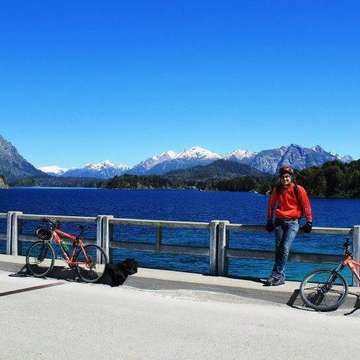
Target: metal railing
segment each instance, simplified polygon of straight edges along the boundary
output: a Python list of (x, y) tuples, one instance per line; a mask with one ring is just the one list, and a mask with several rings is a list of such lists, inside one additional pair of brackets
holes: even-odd
[[(228, 234), (222, 238), (226, 241), (219, 247), (226, 253), (219, 257), (220, 258), (226, 260), (227, 257), (234, 257), (266, 259), (273, 259), (274, 255), (273, 251), (269, 251), (253, 250), (249, 249), (245, 250), (241, 249), (228, 249), (228, 240), (229, 236)], [(295, 261), (308, 263), (335, 262), (339, 261), (340, 255), (339, 255), (308, 253), (303, 253), (291, 252), (289, 256), (289, 261)], [(311, 234), (314, 235), (336, 235), (351, 236), (353, 232), (353, 228), (339, 228), (317, 227), (313, 227)], [(245, 232), (259, 232), (264, 231), (264, 227), (255, 225), (228, 224), (226, 227), (227, 232), (231, 230)], [(219, 273), (226, 274), (226, 264), (224, 260), (219, 267)], [(359, 238), (357, 241), (353, 241), (353, 245), (358, 244)], [(355, 251), (355, 246), (353, 246)]]
[[(0, 213), (0, 220), (5, 219), (7, 223), (7, 234), (0, 233), (0, 240), (6, 240), (6, 253), (10, 255), (18, 255), (18, 241), (36, 241), (35, 235), (26, 235), (21, 232), (23, 221), (40, 221), (47, 216), (65, 223), (93, 223), (96, 227), (96, 239), (87, 239), (87, 242), (95, 242), (104, 249), (109, 257), (111, 249), (118, 249), (193, 256), (203, 256), (209, 258), (209, 273), (213, 275), (228, 276), (228, 260), (232, 258), (245, 258), (274, 260), (274, 250), (260, 250), (233, 248), (229, 246), (230, 232), (236, 232), (265, 233), (265, 226), (256, 225), (232, 224), (226, 220), (213, 220), (209, 222), (193, 222), (115, 218), (110, 215), (99, 215), (95, 217), (52, 215), (24, 214), (20, 212), (12, 211), (6, 213)], [(163, 244), (163, 228), (192, 229), (199, 229), (208, 230), (208, 246), (198, 246), (175, 244)], [(154, 243), (136, 241), (119, 241), (114, 234), (114, 226), (143, 226), (157, 229)], [(354, 260), (360, 261), (360, 226), (356, 225), (350, 228), (313, 227), (312, 235), (339, 235), (352, 237), (353, 254)], [(341, 255), (310, 253), (290, 252), (289, 261), (294, 261), (308, 263), (337, 262), (341, 259)], [(354, 278), (354, 285), (360, 285)]]
[[(104, 234), (106, 239), (104, 245), (105, 249), (109, 248), (130, 250), (137, 251), (149, 251), (160, 252), (170, 254), (175, 254), (199, 256), (209, 256), (210, 262), (210, 273), (216, 273), (216, 233), (217, 221), (211, 221), (210, 223), (200, 222), (168, 221), (144, 220), (136, 219), (114, 218), (106, 218), (104, 222), (104, 227), (107, 229)], [(209, 230), (209, 246), (205, 247), (197, 246), (192, 246), (165, 244), (162, 243), (162, 237), (163, 228), (194, 229), (202, 229)], [(156, 240), (154, 244), (144, 243), (145, 242), (115, 241), (114, 240), (112, 228), (116, 225), (152, 226), (156, 228)]]

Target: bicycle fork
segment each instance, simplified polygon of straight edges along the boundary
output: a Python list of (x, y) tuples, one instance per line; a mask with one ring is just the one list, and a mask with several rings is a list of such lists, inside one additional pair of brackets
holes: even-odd
[(48, 252), (49, 247), (48, 247), (46, 242), (43, 242), (42, 247), (38, 256), (37, 255), (37, 260), (42, 262), (46, 257)]
[(345, 265), (342, 263), (340, 263), (332, 272), (329, 278), (324, 284), (321, 288), (321, 292), (324, 294), (330, 290), (331, 288), (335, 283), (338, 273), (339, 273), (344, 269)]

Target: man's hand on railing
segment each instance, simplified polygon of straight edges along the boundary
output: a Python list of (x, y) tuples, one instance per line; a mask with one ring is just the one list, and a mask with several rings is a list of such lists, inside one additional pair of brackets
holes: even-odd
[(303, 226), (302, 229), (304, 232), (305, 233), (310, 233), (312, 230), (312, 223), (311, 221), (307, 221)]

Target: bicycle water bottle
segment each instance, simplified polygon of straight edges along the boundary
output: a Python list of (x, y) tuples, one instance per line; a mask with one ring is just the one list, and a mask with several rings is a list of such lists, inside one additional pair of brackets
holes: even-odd
[(69, 250), (68, 245), (64, 242), (61, 243), (62, 248), (69, 257)]

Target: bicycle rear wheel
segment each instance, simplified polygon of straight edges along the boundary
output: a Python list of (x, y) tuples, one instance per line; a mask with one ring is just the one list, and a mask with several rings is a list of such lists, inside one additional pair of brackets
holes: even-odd
[(304, 279), (300, 287), (300, 295), (305, 304), (311, 308), (318, 311), (329, 311), (336, 310), (344, 301), (348, 292), (348, 284), (341, 274), (332, 270), (317, 270), (308, 274)]
[(96, 245), (91, 244), (85, 246), (84, 249), (79, 251), (76, 258), (77, 265), (76, 266), (77, 271), (81, 279), (86, 282), (93, 283), (99, 280), (103, 276), (107, 262), (107, 257), (103, 249)]
[(33, 243), (28, 250), (26, 257), (26, 265), (28, 270), (33, 276), (38, 277), (42, 277), (49, 273), (52, 269), (54, 265), (55, 258), (55, 254), (53, 249), (49, 242), (45, 241), (38, 241)]

